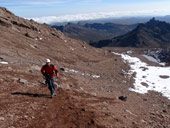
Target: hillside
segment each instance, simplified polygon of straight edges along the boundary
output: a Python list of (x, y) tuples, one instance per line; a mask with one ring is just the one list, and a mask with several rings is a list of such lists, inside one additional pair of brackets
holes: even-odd
[(68, 24), (61, 26), (54, 26), (56, 25), (50, 26), (57, 29), (58, 30), (59, 30), (69, 37), (85, 41), (89, 43), (90, 42), (92, 42), (106, 39), (115, 37), (126, 33), (130, 31), (136, 27), (138, 25), (125, 25), (110, 23), (90, 23), (83, 24), (75, 23), (68, 23)]
[(156, 20), (153, 18), (148, 22), (144, 24), (139, 24), (137, 28), (131, 31), (126, 34), (110, 39), (106, 40), (102, 40), (98, 42), (92, 43), (90, 44), (96, 47), (104, 47), (108, 46), (110, 47), (114, 46), (123, 47), (135, 47), (139, 48), (146, 47), (165, 47), (170, 45), (170, 24), (165, 22)]
[[(169, 71), (170, 69), (151, 62), (142, 57), (143, 49), (125, 49), (121, 48), (109, 49), (97, 49), (88, 45), (82, 41), (70, 38), (53, 28), (43, 25), (37, 23), (32, 20), (27, 20), (16, 16), (4, 8), (0, 8), (0, 111), (0, 128), (63, 128), (67, 127), (78, 128), (119, 128), (124, 127), (128, 128), (159, 127), (169, 127), (170, 113), (170, 105), (168, 89), (164, 85), (162, 90), (161, 86), (155, 87), (157, 80), (154, 83), (146, 78), (152, 75), (148, 72), (151, 66), (147, 70), (147, 65), (138, 65), (139, 69), (147, 75), (139, 79), (144, 81), (139, 84), (148, 91), (142, 94), (132, 90), (132, 89), (136, 90), (135, 84), (136, 82), (135, 72), (130, 70), (132, 62), (128, 62), (122, 53), (127, 53), (127, 57), (135, 56), (146, 62), (150, 65), (154, 65), (156, 69)], [(53, 64), (55, 64), (60, 71), (59, 79), (54, 81), (57, 83), (56, 92), (57, 96), (51, 99), (47, 85), (44, 83), (44, 79), (40, 72), (40, 68), (45, 62), (45, 58), (50, 58)], [(159, 81), (169, 83), (168, 81), (170, 76), (166, 74), (157, 75)], [(148, 87), (151, 83), (153, 88)]]

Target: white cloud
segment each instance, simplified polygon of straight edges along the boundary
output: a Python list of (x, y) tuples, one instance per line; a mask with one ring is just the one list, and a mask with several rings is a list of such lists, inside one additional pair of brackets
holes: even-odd
[(90, 20), (106, 18), (115, 18), (129, 16), (154, 16), (170, 14), (170, 11), (168, 10), (143, 10), (139, 11), (127, 11), (111, 12), (104, 12), (92, 13), (78, 14), (72, 15), (56, 16), (51, 16), (36, 18), (29, 18), (32, 19), (40, 23), (45, 23), (50, 24), (58, 22), (69, 22), (73, 21)]

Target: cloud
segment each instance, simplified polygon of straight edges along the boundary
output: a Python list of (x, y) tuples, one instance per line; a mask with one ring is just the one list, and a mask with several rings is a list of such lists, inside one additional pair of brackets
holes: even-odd
[(11, 1), (13, 0), (0, 0), (0, 3), (3, 5), (9, 5), (18, 6), (35, 5), (39, 6), (42, 5), (48, 5), (63, 4), (75, 3), (74, 4), (80, 3), (84, 4), (82, 3), (94, 3), (102, 1), (100, 0), (92, 0), (94, 1), (88, 0), (80, 0), (82, 1), (76, 0), (42, 0), (44, 1), (40, 0), (31, 0), (27, 1), (19, 0)]
[(136, 16), (156, 16), (160, 15), (159, 16), (163, 14), (165, 15), (166, 13), (169, 14), (170, 12), (170, 11), (166, 10), (144, 10), (142, 11), (128, 11), (112, 12), (102, 12), (94, 13), (78, 14), (72, 15), (56, 16), (51, 16), (36, 18), (30, 18), (28, 19), (33, 19), (33, 20), (38, 22), (40, 23), (44, 23), (51, 24), (59, 22), (69, 22), (74, 21), (91, 20), (97, 19), (110, 18), (117, 18), (121, 17)]

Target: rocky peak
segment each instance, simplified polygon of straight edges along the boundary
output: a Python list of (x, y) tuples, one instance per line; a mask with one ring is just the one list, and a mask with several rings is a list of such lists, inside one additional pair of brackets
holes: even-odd
[(146, 27), (155, 28), (153, 27), (158, 27), (162, 29), (165, 29), (166, 27), (170, 28), (170, 24), (163, 21), (155, 20), (155, 18), (153, 18), (145, 24)]
[(8, 14), (9, 15), (15, 15), (7, 9), (2, 7), (0, 7), (0, 17), (3, 17)]
[(64, 34), (59, 31), (58, 31), (55, 29), (48, 27), (50, 26), (43, 25), (33, 21), (34, 20), (30, 20), (19, 17), (15, 15), (7, 9), (2, 7), (0, 7), (0, 27), (4, 29), (4, 30), (10, 32), (8, 31), (13, 31), (30, 38), (35, 39), (40, 38), (40, 35), (44, 35), (43, 34), (47, 36), (52, 35), (52, 36), (57, 38), (64, 39)]
[[(150, 35), (152, 31), (152, 35), (153, 33), (155, 34), (151, 36), (155, 37), (156, 36), (161, 36), (165, 35), (170, 34), (170, 24), (163, 21), (155, 20), (155, 18), (152, 18), (152, 19), (148, 21), (148, 22), (144, 24), (142, 23), (138, 25), (136, 29), (135, 29), (131, 32), (130, 33), (130, 34), (134, 33), (143, 35), (144, 32), (146, 35)], [(146, 32), (148, 31), (149, 33), (147, 34)]]
[(153, 17), (154, 18), (150, 19), (151, 20), (147, 22), (146, 25), (155, 26), (159, 24), (161, 22), (157, 20)]
[(14, 15), (14, 14), (7, 9), (5, 8), (0, 7), (0, 25), (6, 27), (11, 28), (17, 30), (18, 27), (26, 28), (27, 29), (31, 29), (37, 31), (39, 31), (38, 26), (37, 28), (38, 24), (32, 21), (27, 20)]

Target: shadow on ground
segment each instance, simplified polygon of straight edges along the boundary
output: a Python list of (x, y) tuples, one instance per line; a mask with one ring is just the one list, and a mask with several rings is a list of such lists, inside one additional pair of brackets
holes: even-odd
[(39, 98), (40, 97), (50, 98), (50, 96), (46, 94), (38, 94), (28, 93), (18, 92), (14, 92), (10, 94), (15, 95), (21, 95), (33, 97)]

